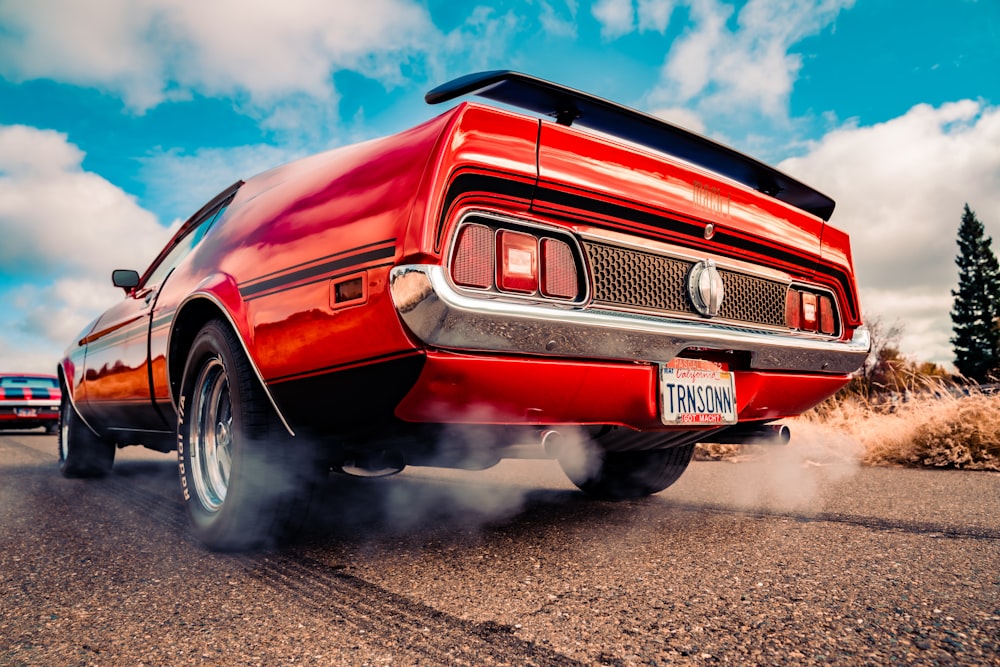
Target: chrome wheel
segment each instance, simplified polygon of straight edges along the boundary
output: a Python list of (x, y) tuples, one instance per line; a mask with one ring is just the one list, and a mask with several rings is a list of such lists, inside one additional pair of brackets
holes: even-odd
[(311, 441), (293, 442), (277, 417), (244, 352), (239, 337), (225, 321), (211, 320), (202, 327), (189, 349), (178, 402), (178, 470), (184, 502), (194, 535), (211, 550), (230, 551), (266, 547), (288, 538), (307, 518), (313, 492), (330, 468), (322, 468)]
[(221, 360), (217, 357), (207, 361), (201, 370), (196, 381), (191, 414), (193, 421), (191, 425), (190, 450), (192, 468), (191, 477), (199, 500), (208, 512), (217, 512), (222, 507), (228, 491), (232, 460), (233, 432), (233, 415), (228, 375)]

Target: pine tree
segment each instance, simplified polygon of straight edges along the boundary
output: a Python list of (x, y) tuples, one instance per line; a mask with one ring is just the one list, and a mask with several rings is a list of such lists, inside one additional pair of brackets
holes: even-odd
[(957, 291), (953, 290), (954, 306), (951, 312), (954, 335), (951, 339), (956, 358), (955, 364), (960, 373), (970, 379), (981, 382), (1000, 373), (1000, 265), (991, 247), (992, 239), (984, 234), (986, 229), (966, 203), (958, 233), (959, 254), (955, 259), (959, 269), (959, 285)]

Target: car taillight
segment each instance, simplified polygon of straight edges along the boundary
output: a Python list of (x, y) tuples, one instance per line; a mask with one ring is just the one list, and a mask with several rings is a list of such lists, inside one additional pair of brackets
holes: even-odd
[(793, 329), (801, 327), (801, 293), (794, 289), (789, 289), (786, 296), (786, 326)]
[(458, 238), (452, 266), (452, 273), (454, 281), (460, 285), (485, 289), (493, 286), (495, 260), (494, 243), (494, 233), (492, 229), (483, 225), (470, 224), (463, 227), (460, 232)]
[(829, 296), (821, 296), (819, 299), (819, 329), (821, 333), (828, 334), (832, 334), (836, 331), (836, 326), (832, 300)]
[(579, 293), (579, 283), (576, 264), (572, 250), (566, 242), (544, 237), (541, 242), (541, 263), (542, 267), (541, 286), (541, 291), (544, 295), (562, 298), (575, 299)]
[(498, 236), (497, 285), (501, 291), (509, 291), (531, 293), (538, 291), (538, 241), (535, 237), (528, 234), (506, 230), (501, 230)]
[(818, 329), (817, 324), (817, 295), (803, 291), (802, 296), (801, 321), (801, 328), (810, 331), (815, 331)]
[(495, 227), (487, 224), (468, 223), (461, 226), (457, 234), (450, 265), (452, 280), (459, 286), (546, 300), (575, 301), (581, 298), (584, 283), (580, 273), (583, 264), (579, 249), (575, 247), (569, 234), (555, 230), (532, 226), (517, 228), (513, 225), (499, 224)]
[(789, 288), (786, 298), (785, 321), (788, 328), (831, 335), (837, 332), (837, 320), (832, 297), (794, 288)]

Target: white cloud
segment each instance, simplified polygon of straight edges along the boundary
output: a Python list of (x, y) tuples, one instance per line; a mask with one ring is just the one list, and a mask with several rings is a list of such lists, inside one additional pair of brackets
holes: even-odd
[(934, 107), (919, 104), (899, 118), (869, 127), (848, 125), (828, 134), (803, 157), (785, 160), (779, 167), (832, 196), (838, 203), (832, 222), (850, 233), (864, 310), (890, 325), (897, 321), (905, 327), (901, 345), (904, 352), (922, 361), (950, 362), (951, 290), (957, 286), (956, 239), (964, 203), (968, 203), (994, 239), (994, 252), (1000, 249), (1000, 109), (969, 100)]
[(652, 31), (664, 33), (669, 23), (670, 17), (676, 4), (676, 0), (597, 0), (592, 7), (591, 13), (601, 26), (601, 36), (607, 40), (613, 40), (637, 30), (641, 32)]
[[(155, 216), (141, 208), (133, 198), (97, 175), (83, 171), (81, 164), (84, 154), (59, 133), (22, 126), (0, 126), (0, 263), (0, 367), (51, 372), (58, 354), (85, 323), (123, 295), (110, 284), (110, 272), (116, 268), (145, 268), (169, 237), (169, 231), (159, 224)], [(18, 285), (5, 288), (11, 277)]]
[(649, 95), (651, 106), (695, 106), (702, 115), (723, 118), (731, 125), (750, 117), (764, 118), (779, 122), (787, 121), (788, 99), (801, 65), (801, 57), (790, 52), (790, 48), (805, 37), (815, 34), (833, 23), (840, 11), (853, 6), (854, 0), (749, 0), (737, 14), (735, 30), (730, 27), (733, 7), (718, 0), (688, 0), (693, 27), (674, 42), (661, 70), (661, 82)]
[(0, 126), (0, 238), (0, 274), (16, 273), (30, 280), (73, 273), (91, 274), (119, 267), (132, 267), (149, 260), (166, 239), (164, 230), (152, 214), (138, 206), (134, 199), (99, 176), (81, 169), (83, 154), (60, 133), (21, 126)]
[[(484, 6), (476, 6), (465, 21), (442, 38), (434, 55), (459, 55), (463, 74), (483, 69), (494, 69), (497, 61), (504, 62), (511, 58), (511, 42), (513, 37), (522, 26), (522, 19), (512, 11), (501, 14), (494, 9)], [(444, 80), (447, 76), (447, 63), (439, 62), (440, 58), (432, 57), (433, 79)]]
[(669, 24), (670, 18), (676, 4), (675, 0), (637, 0), (637, 11), (638, 27), (640, 31), (653, 31), (664, 33)]
[(633, 31), (635, 26), (635, 11), (631, 0), (597, 0), (592, 7), (592, 13), (601, 26), (601, 36), (606, 39), (615, 39)]
[(178, 151), (154, 152), (140, 161), (141, 166), (139, 174), (147, 188), (146, 195), (156, 201), (161, 212), (166, 212), (182, 221), (195, 212), (210, 199), (237, 180), (245, 180), (257, 174), (305, 155), (300, 150), (268, 145), (251, 145), (224, 149), (210, 148), (200, 149), (191, 154)]
[(164, 84), (158, 78), (163, 68), (162, 56), (149, 39), (152, 25), (158, 19), (154, 4), (129, 0), (103, 0), (99, 2), (75, 2), (71, 0), (36, 0), (21, 2), (15, 1), (0, 2), (0, 22), (6, 29), (0, 32), (0, 74), (14, 80), (52, 78), (87, 86), (100, 85), (124, 92), (131, 105), (142, 110), (162, 98)]
[(569, 18), (563, 18), (553, 7), (550, 3), (543, 1), (540, 4), (541, 11), (539, 15), (539, 20), (544, 31), (548, 34), (553, 36), (574, 38), (578, 35), (575, 21), (576, 15), (576, 6), (575, 2), (568, 2)]
[(121, 96), (131, 108), (141, 112), (172, 96), (184, 96), (194, 92), (209, 95), (245, 95), (255, 104), (263, 106), (290, 94), (303, 94), (336, 102), (330, 74), (339, 69), (350, 69), (389, 83), (404, 80), (399, 67), (410, 55), (431, 49), (437, 35), (425, 8), (408, 0), (367, 0), (363, 3), (293, 0), (277, 3), (260, 0), (213, 0), (209, 2), (187, 2), (176, 0), (104, 0), (95, 3), (70, 0), (34, 0), (30, 2), (0, 2), (0, 74), (15, 81), (44, 78), (110, 90)]

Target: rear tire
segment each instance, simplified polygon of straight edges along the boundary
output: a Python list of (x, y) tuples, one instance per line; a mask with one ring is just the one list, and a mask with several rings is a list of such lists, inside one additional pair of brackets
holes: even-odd
[(233, 551), (268, 547), (292, 534), (306, 518), (308, 507), (323, 472), (311, 444), (291, 437), (280, 422), (256, 376), (234, 332), (223, 322), (215, 319), (206, 324), (193, 341), (184, 372), (178, 412), (178, 466), (185, 505), (195, 537), (212, 550)]
[(691, 444), (664, 449), (620, 452), (599, 451), (594, 454), (595, 459), (588, 465), (582, 466), (576, 461), (560, 460), (561, 467), (574, 484), (587, 494), (593, 497), (612, 500), (632, 499), (651, 495), (667, 488), (679, 479), (690, 463), (695, 445)]
[(115, 449), (114, 443), (108, 442), (93, 433), (77, 414), (71, 403), (67, 388), (63, 387), (60, 408), (60, 421), (58, 436), (59, 469), (63, 476), (69, 478), (97, 478), (106, 476), (113, 468)]

